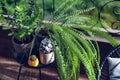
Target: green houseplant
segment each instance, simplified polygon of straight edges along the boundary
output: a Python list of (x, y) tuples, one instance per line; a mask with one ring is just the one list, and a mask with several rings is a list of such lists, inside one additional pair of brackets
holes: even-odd
[[(103, 19), (97, 19), (99, 18), (90, 12), (95, 11), (97, 11), (95, 6), (93, 6), (92, 2), (91, 5), (90, 5), (84, 9), (80, 7), (80, 9), (75, 7), (80, 5), (77, 3), (82, 3), (86, 1), (87, 1), (91, 2), (88, 0), (82, 1), (84, 0), (65, 0), (67, 1), (61, 0), (60, 4), (56, 1), (54, 0), (51, 1), (53, 2), (51, 7), (49, 7), (50, 9), (45, 10), (45, 2), (46, 1), (42, 0), (43, 2), (42, 3), (43, 7), (39, 6), (41, 7), (36, 6), (39, 4), (35, 4), (35, 5), (37, 8), (38, 14), (43, 13), (43, 18), (42, 18), (39, 16), (36, 17), (40, 20), (38, 20), (37, 25), (34, 30), (35, 32), (35, 37), (39, 32), (39, 31), (45, 28), (46, 29), (47, 27), (48, 31), (48, 35), (51, 41), (55, 51), (56, 65), (57, 63), (58, 70), (60, 77), (61, 80), (77, 80), (80, 70), (80, 64), (82, 63), (84, 66), (89, 80), (96, 80), (96, 77), (99, 73), (100, 75), (100, 70), (99, 66), (100, 62), (100, 56), (99, 49), (98, 45), (96, 41), (93, 42), (86, 38), (89, 36), (93, 38), (95, 37), (93, 36), (100, 36), (105, 38), (108, 40), (115, 46), (119, 44), (114, 38), (107, 33), (103, 31), (100, 30), (100, 27), (108, 28), (107, 22), (106, 24)], [(53, 9), (50, 11), (48, 10)], [(43, 9), (43, 11), (40, 10)], [(36, 0), (32, 0), (34, 1)], [(46, 15), (45, 13), (46, 11)]]
[[(28, 54), (30, 51), (34, 35), (34, 30), (36, 26), (36, 22), (37, 24), (36, 20), (38, 15), (35, 12), (36, 9), (34, 5), (34, 2), (31, 2), (29, 1), (24, 3), (26, 3), (26, 5), (14, 5), (15, 8), (12, 9), (13, 12), (11, 14), (8, 10), (8, 13), (2, 14), (1, 15), (1, 21), (3, 22), (2, 27), (3, 25), (3, 30), (8, 30), (12, 31), (7, 35), (12, 36), (13, 36), (12, 39), (13, 44), (15, 51), (15, 57), (21, 56), (19, 57), (23, 56), (23, 53), (26, 53), (26, 56), (28, 56)], [(4, 15), (8, 15), (7, 17)], [(7, 6), (2, 6), (5, 7)]]
[[(110, 41), (114, 46), (119, 44), (117, 42), (113, 37), (108, 34), (109, 33), (104, 32), (99, 29), (100, 27), (109, 28), (109, 27), (106, 22), (102, 19), (98, 20), (100, 19), (96, 16), (92, 15), (88, 15), (88, 13), (96, 11), (96, 7), (95, 6), (86, 8), (86, 9), (75, 10), (74, 8), (78, 2), (83, 1), (81, 0), (66, 0), (65, 2), (63, 1), (62, 3), (62, 0), (60, 5), (56, 4), (55, 11), (53, 7), (53, 14), (51, 15), (51, 19), (49, 20), (50, 17), (46, 15), (46, 18), (44, 18), (43, 26), (41, 27), (48, 28), (49, 30), (49, 35), (54, 46), (55, 47), (56, 61), (58, 67), (58, 71), (60, 75), (60, 79), (63, 80), (75, 80), (79, 77), (78, 76), (80, 69), (80, 64), (81, 62), (84, 66), (89, 80), (96, 80), (96, 76), (100, 73), (99, 66), (100, 60), (100, 55), (98, 46), (95, 41), (94, 43), (92, 42), (88, 39), (85, 38), (88, 36), (90, 36), (94, 38), (94, 35), (103, 37)], [(53, 0), (53, 2), (56, 1), (54, 0)], [(54, 4), (56, 3), (52, 3)], [(71, 9), (72, 8), (74, 9)], [(48, 20), (50, 21), (47, 21)]]

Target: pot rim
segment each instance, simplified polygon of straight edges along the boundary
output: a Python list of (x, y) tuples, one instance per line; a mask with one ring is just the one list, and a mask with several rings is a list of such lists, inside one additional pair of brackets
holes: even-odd
[(20, 45), (31, 44), (32, 43), (33, 39), (33, 37), (31, 41), (31, 42), (25, 43), (20, 43), (22, 44), (15, 42), (14, 38), (15, 39), (14, 35), (11, 40), (12, 40), (12, 43), (16, 45)]

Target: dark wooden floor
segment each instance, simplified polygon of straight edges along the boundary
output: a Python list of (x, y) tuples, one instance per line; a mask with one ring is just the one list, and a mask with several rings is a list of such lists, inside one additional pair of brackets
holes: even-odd
[[(12, 49), (13, 51), (13, 47), (11, 41), (11, 37), (9, 37), (6, 35), (10, 32), (8, 31), (4, 31), (1, 29), (1, 25), (0, 28), (0, 80), (17, 80), (17, 78), (19, 70), (20, 64), (14, 59)], [(23, 67), (22, 70), (20, 78), (20, 80), (39, 80), (39, 70), (37, 69), (29, 68)], [(59, 80), (58, 74), (56, 68), (55, 69), (54, 65), (50, 66), (49, 66), (45, 68), (42, 68), (42, 72), (41, 77), (42, 75), (42, 80)], [(86, 76), (87, 75), (81, 74), (79, 80), (88, 80)]]

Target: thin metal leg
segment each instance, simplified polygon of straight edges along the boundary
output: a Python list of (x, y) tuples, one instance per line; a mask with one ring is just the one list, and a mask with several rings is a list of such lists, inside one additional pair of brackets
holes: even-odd
[(19, 80), (19, 78), (21, 73), (22, 67), (22, 63), (19, 68), (19, 72), (17, 78), (17, 80)]
[(42, 80), (41, 75), (41, 68), (39, 68), (39, 79)]

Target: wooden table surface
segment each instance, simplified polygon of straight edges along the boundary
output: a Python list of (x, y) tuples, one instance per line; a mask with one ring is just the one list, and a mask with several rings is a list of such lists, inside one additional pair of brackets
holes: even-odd
[[(17, 80), (17, 78), (19, 70), (20, 64), (19, 63), (15, 61), (15, 59), (6, 58), (4, 57), (0, 57), (0, 80)], [(23, 66), (22, 70), (21, 71), (20, 80), (39, 80), (39, 70), (38, 69), (28, 68)], [(52, 66), (47, 66), (49, 67), (44, 68), (41, 70), (42, 74), (41, 77), (42, 75), (42, 80), (59, 80), (59, 79), (56, 69), (51, 67)]]
[[(2, 56), (0, 55), (0, 80), (17, 80), (17, 78), (19, 70), (20, 65), (12, 56), (12, 54), (11, 56), (9, 52), (8, 54), (10, 55), (9, 58), (7, 54), (7, 56), (3, 55), (5, 53), (1, 53), (0, 54), (3, 54), (2, 55)], [(21, 73), (20, 80), (39, 80), (39, 71), (38, 69), (28, 68), (23, 66)], [(56, 68), (55, 69), (54, 65), (50, 66), (45, 67), (47, 68), (42, 68), (41, 70), (42, 76), (41, 74), (42, 80), (60, 80), (58, 76), (58, 74)], [(77, 80), (88, 80), (86, 76), (81, 74), (79, 79)]]

